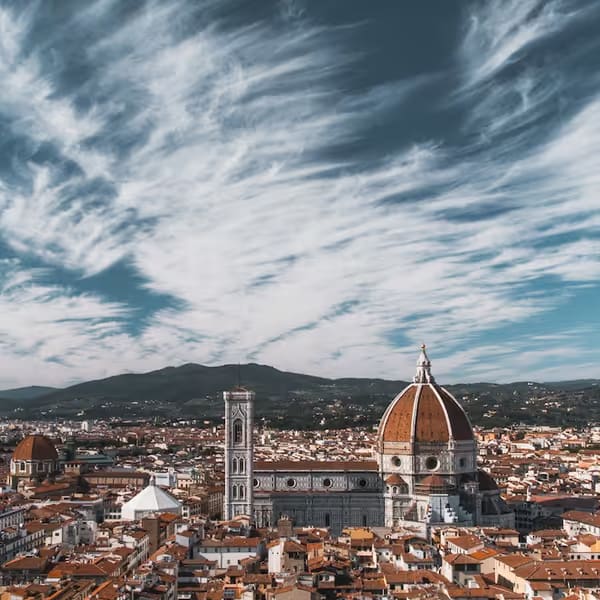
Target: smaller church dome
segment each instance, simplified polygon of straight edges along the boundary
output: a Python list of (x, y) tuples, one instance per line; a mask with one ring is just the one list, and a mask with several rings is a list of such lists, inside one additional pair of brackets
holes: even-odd
[(443, 478), (436, 474), (434, 474), (426, 477), (416, 484), (416, 492), (422, 494), (437, 494), (450, 492), (454, 490), (454, 486)]
[(36, 434), (25, 437), (17, 446), (13, 454), (13, 460), (18, 461), (54, 461), (58, 460), (58, 455), (54, 444), (46, 437), (42, 435)]
[(406, 484), (405, 480), (396, 473), (394, 473), (390, 475), (385, 479), (385, 483), (389, 485), (404, 485)]

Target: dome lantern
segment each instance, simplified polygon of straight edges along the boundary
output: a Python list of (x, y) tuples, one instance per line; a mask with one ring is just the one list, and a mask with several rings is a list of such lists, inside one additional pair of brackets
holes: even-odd
[(417, 370), (413, 380), (414, 383), (434, 383), (435, 379), (431, 374), (431, 363), (426, 353), (426, 345), (422, 343), (421, 347), (421, 351), (417, 361)]

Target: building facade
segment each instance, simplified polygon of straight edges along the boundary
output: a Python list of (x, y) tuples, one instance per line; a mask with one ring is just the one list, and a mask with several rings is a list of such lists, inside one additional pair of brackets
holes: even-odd
[[(476, 467), (477, 446), (470, 421), (457, 400), (445, 389), (437, 384), (431, 372), (431, 364), (423, 345), (417, 363), (417, 369), (413, 382), (395, 397), (385, 412), (380, 423), (372, 461), (336, 462), (329, 461), (277, 462), (252, 462), (252, 424), (245, 416), (252, 411), (244, 397), (252, 393), (243, 390), (241, 405), (232, 392), (225, 393), (226, 419), (226, 481), (225, 518), (243, 514), (253, 516), (259, 527), (273, 526), (284, 515), (298, 525), (327, 527), (336, 533), (346, 526), (421, 526), (444, 524), (514, 527), (514, 514), (505, 504), (493, 479)], [(232, 495), (233, 485), (251, 485), (243, 500)], [(244, 458), (244, 473), (234, 472), (234, 458)], [(242, 426), (242, 432), (233, 428), (236, 421)]]
[(238, 515), (252, 515), (253, 499), (253, 449), (254, 393), (238, 386), (234, 391), (224, 392), (225, 412), (225, 483), (224, 516), (226, 520), (230, 519)]

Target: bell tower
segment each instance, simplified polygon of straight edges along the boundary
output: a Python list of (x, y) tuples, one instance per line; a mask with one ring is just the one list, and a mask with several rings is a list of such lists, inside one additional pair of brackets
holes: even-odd
[(224, 519), (228, 520), (238, 515), (246, 515), (253, 519), (253, 446), (254, 392), (241, 387), (237, 387), (232, 390), (223, 393), (225, 405), (225, 480)]

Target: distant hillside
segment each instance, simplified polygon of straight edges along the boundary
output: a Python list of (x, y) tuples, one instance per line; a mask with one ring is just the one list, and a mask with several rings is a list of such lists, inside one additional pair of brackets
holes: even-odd
[(41, 386), (30, 386), (26, 387), (4, 390), (0, 390), (0, 398), (11, 400), (27, 400), (46, 395), (56, 390), (56, 388)]
[[(364, 379), (345, 379), (333, 380), (278, 370), (269, 366), (253, 364), (210, 367), (194, 364), (187, 364), (180, 367), (170, 367), (142, 374), (125, 374), (79, 384), (45, 394), (20, 405), (17, 411), (19, 416), (75, 416), (83, 410), (88, 417), (100, 417), (126, 408), (126, 413), (113, 413), (131, 416), (154, 416), (220, 418), (223, 412), (222, 391), (233, 388), (239, 381), (257, 393), (257, 416), (279, 417), (297, 409), (297, 415), (306, 420), (305, 408), (314, 402), (359, 396), (364, 398), (383, 394), (387, 399), (405, 386), (405, 382)], [(14, 414), (14, 403), (3, 412)]]
[[(406, 386), (406, 382), (361, 378), (330, 379), (283, 371), (264, 365), (252, 364), (211, 367), (194, 364), (188, 364), (140, 374), (125, 374), (79, 384), (64, 389), (26, 388), (22, 390), (39, 390), (38, 394), (21, 392), (9, 397), (0, 392), (0, 414), (24, 418), (78, 417), (163, 418), (195, 418), (221, 421), (223, 413), (222, 391), (233, 388), (239, 381), (257, 393), (256, 416), (275, 426), (315, 428), (376, 423), (393, 397)], [(474, 423), (484, 425), (509, 425), (514, 423), (583, 425), (600, 421), (600, 388), (598, 380), (587, 380), (550, 383), (518, 382), (510, 384), (472, 383), (447, 386), (463, 405)]]

